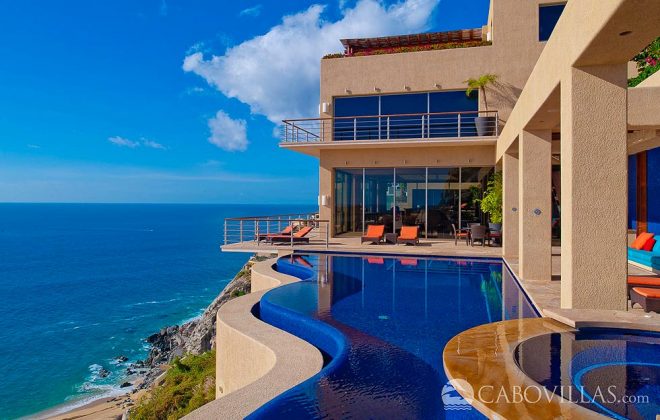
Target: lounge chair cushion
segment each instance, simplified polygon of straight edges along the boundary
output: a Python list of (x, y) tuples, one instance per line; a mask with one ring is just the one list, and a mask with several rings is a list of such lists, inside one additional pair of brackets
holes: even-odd
[(660, 299), (660, 289), (648, 288), (635, 287), (633, 290), (640, 295), (647, 298), (656, 299)]
[(628, 276), (628, 285), (632, 285), (653, 286), (660, 287), (660, 277), (652, 276)]
[(385, 227), (384, 225), (369, 225), (365, 234), (364, 237), (375, 238), (379, 238), (383, 236)]
[(399, 239), (406, 240), (414, 240), (418, 238), (418, 227), (416, 226), (403, 226), (400, 232)]
[(646, 251), (652, 251), (657, 241), (656, 240), (656, 239), (651, 238), (645, 243), (641, 249), (641, 250)]
[(653, 233), (646, 232), (640, 233), (633, 242), (630, 247), (637, 250), (641, 250), (649, 239), (652, 239), (654, 235)]

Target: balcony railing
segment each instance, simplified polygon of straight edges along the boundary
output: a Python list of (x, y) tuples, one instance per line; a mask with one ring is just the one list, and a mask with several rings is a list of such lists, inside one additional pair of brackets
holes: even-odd
[(495, 137), (499, 135), (498, 111), (468, 111), (462, 112), (428, 113), (322, 118), (284, 120), (282, 130), (282, 143), (312, 143), (328, 141), (373, 141), (441, 139), (446, 138)]
[[(312, 243), (329, 247), (329, 220), (320, 220), (317, 213), (301, 213), (297, 214), (290, 214), (267, 216), (231, 218), (224, 219), (224, 245), (229, 245), (243, 243), (259, 246), (265, 244), (291, 245), (291, 247), (305, 243)], [(303, 239), (297, 237), (302, 228), (311, 228), (308, 233), (302, 236)]]

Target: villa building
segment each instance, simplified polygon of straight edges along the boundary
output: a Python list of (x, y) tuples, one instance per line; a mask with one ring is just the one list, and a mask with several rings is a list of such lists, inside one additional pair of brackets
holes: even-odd
[[(633, 352), (629, 342), (605, 345), (608, 351), (575, 338), (582, 326), (660, 331), (660, 315), (632, 308), (627, 281), (629, 274), (651, 277), (660, 271), (660, 243), (644, 251), (627, 247), (637, 234), (660, 230), (660, 71), (630, 89), (627, 82), (638, 71), (631, 59), (660, 35), (660, 0), (491, 0), (487, 22), (481, 27), (444, 32), (340, 40), (345, 52), (321, 59), (319, 116), (283, 121), (281, 148), (319, 158), (319, 209), (312, 215), (228, 219), (225, 223), (223, 251), (291, 254), (289, 258), (254, 265), (251, 294), (230, 303), (218, 313), (217, 401), (198, 411), (197, 419), (221, 411), (256, 418), (285, 413), (305, 398), (311, 399), (306, 408), (331, 417), (351, 402), (324, 384), (346, 357), (344, 348), (416, 344), (416, 340), (390, 336), (396, 332), (425, 335), (439, 325), (463, 325), (458, 332), (439, 331), (444, 352), (438, 378), (462, 378), (471, 386), (455, 390), (473, 400), (477, 386), (519, 386), (574, 381), (567, 364), (554, 365), (558, 356), (570, 358), (587, 347), (598, 356), (617, 355), (613, 366), (625, 366)], [(601, 408), (568, 404), (556, 395), (546, 403), (521, 405), (470, 401), (482, 413), (503, 418), (592, 418), (629, 407)], [(473, 224), (488, 225), (489, 219), (478, 204), (495, 172), (502, 172), (503, 193), (501, 247), (472, 247), (457, 239), (457, 232)], [(384, 226), (384, 244), (362, 245), (361, 238), (371, 225)], [(403, 227), (416, 227), (420, 246), (396, 245)], [(345, 342), (357, 329), (378, 338), (365, 345)], [(409, 312), (412, 320), (379, 336), (377, 326), (404, 319)], [(609, 375), (624, 387), (635, 375), (623, 370)], [(467, 81), (483, 77), (491, 81), (482, 89), (469, 89)], [(378, 366), (368, 380), (398, 363), (391, 361)], [(309, 288), (294, 282), (313, 271)], [(435, 305), (442, 305), (435, 321), (428, 317)], [(393, 399), (418, 401), (403, 391)], [(459, 324), (484, 309), (482, 318)], [(287, 291), (294, 304), (283, 311)], [(475, 293), (460, 294), (473, 281)], [(396, 312), (407, 298), (412, 306)], [(252, 355), (255, 362), (246, 366), (245, 354)], [(407, 278), (413, 279), (411, 289), (403, 289)], [(440, 282), (433, 302), (433, 281)], [(278, 339), (276, 330), (292, 334)], [(338, 389), (351, 382), (342, 377)]]

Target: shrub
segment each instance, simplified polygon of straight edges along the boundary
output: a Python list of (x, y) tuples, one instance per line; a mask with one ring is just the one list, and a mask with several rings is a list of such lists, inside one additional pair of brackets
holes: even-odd
[(207, 403), (215, 399), (215, 351), (211, 351), (198, 355), (188, 355), (174, 360), (170, 369), (166, 372), (163, 386), (156, 386), (151, 392), (140, 399), (130, 414), (130, 419), (159, 419), (178, 419)]
[(637, 86), (643, 81), (659, 70), (660, 70), (660, 37), (659, 37), (648, 45), (648, 46), (632, 59), (636, 62), (639, 74), (636, 77), (629, 79), (628, 84), (631, 87)]
[(502, 179), (502, 172), (498, 171), (493, 174), (489, 180), (487, 188), (484, 197), (480, 201), (480, 207), (483, 212), (489, 213), (491, 223), (502, 223), (502, 205), (503, 207), (502, 196), (503, 191), (502, 188), (503, 184)]

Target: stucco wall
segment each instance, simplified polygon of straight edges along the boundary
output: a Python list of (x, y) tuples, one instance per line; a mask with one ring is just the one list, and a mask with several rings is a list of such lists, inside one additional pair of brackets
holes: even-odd
[[(500, 77), (498, 84), (488, 92), (489, 110), (500, 110), (500, 118), (506, 120), (517, 99), (545, 44), (538, 41), (538, 4), (557, 3), (549, 0), (493, 0), (491, 6), (492, 32), (492, 45), (480, 47), (381, 55), (321, 60), (321, 102), (332, 103), (335, 96), (363, 95), (465, 89), (465, 79), (492, 72)], [(333, 109), (331, 108), (322, 117), (332, 116)], [(482, 101), (480, 109), (484, 109)]]

